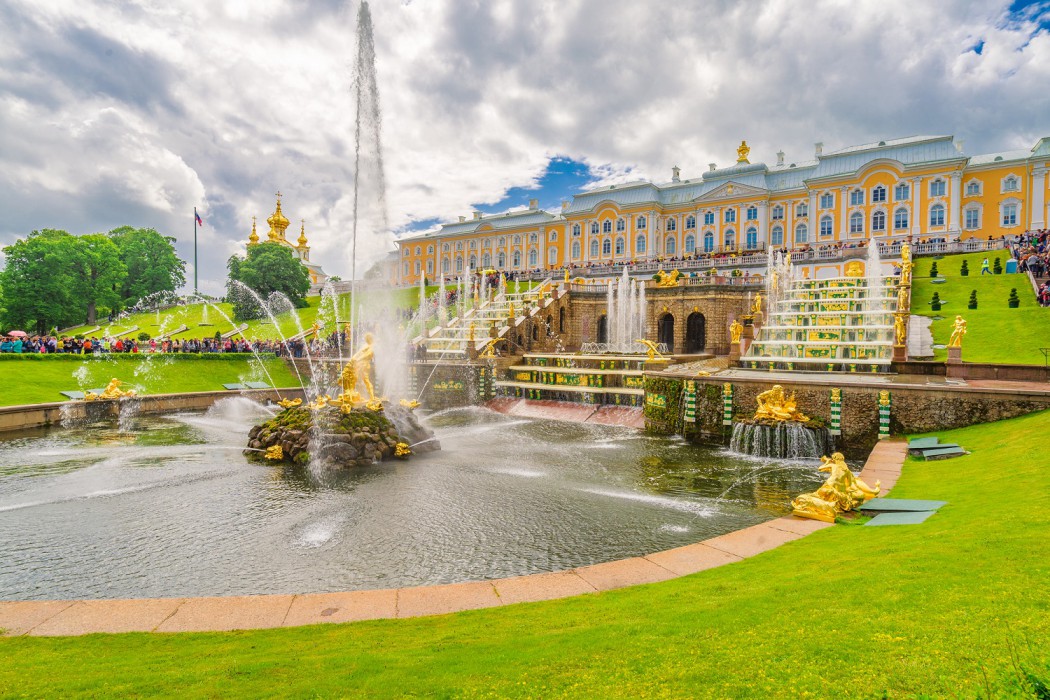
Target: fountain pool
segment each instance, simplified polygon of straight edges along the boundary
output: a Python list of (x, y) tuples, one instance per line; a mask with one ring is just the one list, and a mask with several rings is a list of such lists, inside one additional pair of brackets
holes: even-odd
[(427, 417), (444, 450), (367, 468), (326, 472), (249, 463), (241, 453), (248, 430), (270, 411), (244, 398), (229, 398), (204, 413), (135, 418), (123, 429), (114, 422), (43, 431), (0, 440), (0, 599), (106, 598), (293, 593), (397, 587), (486, 579), (564, 569), (648, 553), (691, 543), (788, 513), (791, 497), (821, 484), (816, 462), (778, 462), (737, 457), (725, 452), (616, 427), (516, 419), (480, 408), (454, 409)]

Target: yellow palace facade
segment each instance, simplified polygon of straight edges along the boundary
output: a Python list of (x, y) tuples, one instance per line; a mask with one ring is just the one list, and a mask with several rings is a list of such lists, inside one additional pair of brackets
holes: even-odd
[(967, 157), (952, 136), (914, 136), (825, 152), (819, 142), (811, 159), (789, 163), (780, 151), (775, 164), (751, 163), (746, 142), (737, 149), (737, 163), (720, 169), (713, 162), (700, 177), (682, 179), (676, 166), (668, 183), (639, 181), (587, 190), (574, 195), (557, 214), (541, 210), (534, 199), (527, 210), (485, 216), (479, 212), (431, 232), (398, 240), (397, 282), (415, 285), (420, 278), (459, 277), (474, 269), (495, 269), (508, 273), (548, 270), (724, 252), (744, 253), (776, 248), (795, 248), (869, 240), (988, 238), (1046, 228), (1050, 219), (1050, 137), (1039, 140), (1032, 148)]

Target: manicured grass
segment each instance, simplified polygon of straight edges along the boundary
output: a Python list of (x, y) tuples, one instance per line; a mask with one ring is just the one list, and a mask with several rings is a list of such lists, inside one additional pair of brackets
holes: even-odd
[(568, 599), (421, 619), (246, 632), (172, 635), (141, 634), (54, 639), (0, 639), (0, 686), (7, 694), (33, 697), (178, 695), (182, 697), (257, 696), (332, 697), (619, 697), (816, 698), (1024, 697), (1019, 682), (1025, 668), (1047, 680), (1050, 670), (1046, 641), (1050, 636), (1050, 525), (1045, 500), (1046, 471), (1044, 450), (1034, 437), (1050, 432), (1050, 411), (1008, 421), (939, 434), (972, 450), (969, 456), (930, 463), (909, 461), (893, 497), (948, 500), (948, 505), (922, 525), (898, 527), (833, 527), (743, 562), (663, 583)]
[[(1029, 279), (1022, 274), (981, 275), (981, 261), (987, 257), (992, 266), (996, 257), (1001, 258), (1004, 270), (1009, 254), (1005, 251), (946, 256), (937, 262), (939, 276), (948, 280), (941, 284), (933, 284), (929, 275), (933, 259), (924, 257), (915, 261), (911, 313), (929, 316), (941, 315), (943, 319), (932, 323), (931, 329), (935, 344), (947, 344), (952, 332), (955, 316), (961, 314), (968, 324), (963, 346), (963, 361), (1011, 364), (1044, 364), (1045, 360), (1039, 348), (1050, 346), (1050, 309), (1041, 308), (1036, 301)], [(1021, 307), (1014, 309), (1008, 308), (1007, 303), (1011, 288), (1017, 288)], [(931, 311), (929, 303), (936, 291), (944, 303), (940, 312)], [(969, 310), (967, 305), (972, 289), (977, 291), (979, 309)], [(963, 259), (968, 261), (969, 277), (964, 277), (959, 273)], [(947, 355), (946, 349), (935, 349), (935, 358), (942, 361)]]
[(300, 387), (298, 379), (285, 363), (271, 355), (264, 359), (261, 366), (251, 355), (223, 355), (200, 359), (193, 356), (102, 355), (87, 356), (60, 356), (24, 359), (7, 359), (0, 361), (0, 405), (12, 405), (63, 401), (67, 399), (60, 391), (104, 388), (113, 376), (121, 380), (123, 389), (134, 389), (140, 393), (149, 394), (223, 390), (223, 383), (236, 383), (244, 381), (272, 381), (277, 388)]

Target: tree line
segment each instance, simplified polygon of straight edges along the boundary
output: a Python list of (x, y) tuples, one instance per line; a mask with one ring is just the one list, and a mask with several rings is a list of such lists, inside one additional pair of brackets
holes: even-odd
[(65, 327), (84, 323), (95, 324), (99, 317), (120, 311), (153, 294), (160, 292), (174, 292), (185, 283), (185, 262), (178, 257), (174, 248), (175, 239), (161, 234), (154, 229), (123, 226), (104, 234), (74, 235), (62, 230), (46, 229), (35, 231), (4, 249), (6, 264), (0, 275), (0, 319), (6, 328), (16, 327), (42, 334), (55, 327)]

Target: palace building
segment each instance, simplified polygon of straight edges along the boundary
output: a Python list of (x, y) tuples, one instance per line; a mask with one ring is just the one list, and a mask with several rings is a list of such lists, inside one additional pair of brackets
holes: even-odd
[(639, 181), (587, 190), (574, 195), (556, 214), (539, 209), (534, 199), (527, 210), (485, 216), (479, 212), (431, 232), (398, 240), (397, 281), (402, 284), (465, 275), (469, 270), (490, 268), (509, 273), (646, 260), (721, 252), (744, 252), (875, 240), (987, 238), (1044, 228), (1050, 220), (1047, 171), (1050, 166), (1050, 137), (1040, 139), (1032, 148), (967, 157), (952, 136), (915, 136), (825, 151), (819, 142), (811, 159), (788, 162), (780, 151), (774, 165), (749, 162), (750, 149), (742, 141), (734, 165), (720, 169), (713, 162), (701, 176), (683, 180), (674, 166), (670, 182)]
[[(312, 287), (322, 285), (329, 278), (321, 266), (310, 261), (310, 250), (305, 232), (305, 220), (301, 220), (301, 228), (299, 236), (294, 244), (286, 238), (286, 231), (291, 222), (283, 214), (281, 206), (281, 195), (278, 191), (275, 211), (266, 220), (270, 227), (267, 236), (267, 242), (275, 242), (290, 249), (294, 255), (307, 270)], [(248, 246), (256, 245), (261, 241), (256, 229), (256, 220), (253, 215), (251, 233), (248, 240)]]

